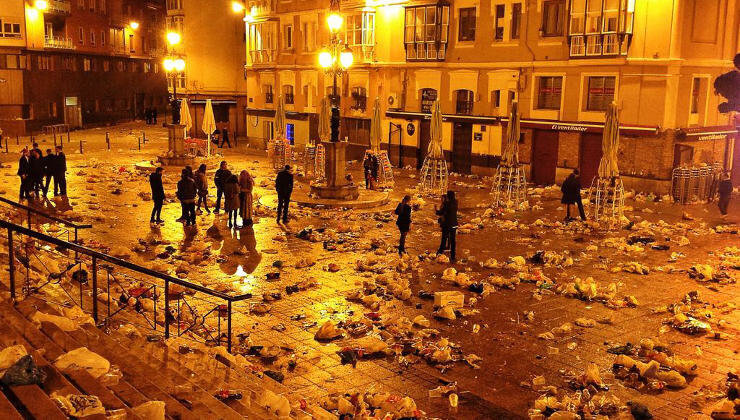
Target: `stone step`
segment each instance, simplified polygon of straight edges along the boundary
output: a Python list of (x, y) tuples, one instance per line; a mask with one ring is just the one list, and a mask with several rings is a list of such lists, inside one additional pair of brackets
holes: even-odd
[(44, 392), (38, 385), (24, 385), (20, 386), (15, 386), (7, 387), (9, 393), (8, 397), (12, 400), (17, 401), (16, 406), (22, 406), (28, 417), (32, 419), (55, 420), (68, 420), (68, 418)]
[(1, 391), (0, 394), (0, 418), (7, 420), (23, 420), (23, 417), (8, 399)]

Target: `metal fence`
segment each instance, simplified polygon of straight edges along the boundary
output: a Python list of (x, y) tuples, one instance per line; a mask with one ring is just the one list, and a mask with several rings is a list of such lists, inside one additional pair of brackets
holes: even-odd
[(717, 163), (693, 167), (681, 167), (675, 168), (672, 172), (672, 183), (671, 192), (675, 203), (685, 204), (693, 202), (710, 200), (716, 193), (719, 180), (722, 170), (722, 165)]
[[(97, 325), (106, 325), (116, 317), (125, 317), (125, 321), (156, 331), (163, 331), (165, 339), (173, 334), (201, 339), (208, 344), (225, 345), (230, 353), (232, 348), (232, 318), (235, 303), (251, 298), (252, 294), (230, 295), (162, 273), (122, 259), (9, 222), (0, 220), (0, 229), (7, 230), (9, 263), (9, 283), (11, 299), (15, 300), (18, 294), (17, 284), (23, 281), (22, 293), (26, 296), (37, 293), (43, 288), (51, 284), (57, 285), (62, 294), (73, 301), (84, 311), (91, 314)], [(104, 313), (100, 312), (99, 303), (105, 304)], [(47, 264), (52, 258), (55, 264)], [(41, 252), (46, 252), (49, 259), (44, 256)], [(33, 284), (32, 277), (39, 281)], [(105, 276), (101, 280), (101, 269)]]
[(64, 226), (67, 230), (61, 230), (57, 236), (60, 237), (65, 234), (67, 235), (67, 241), (73, 241), (77, 243), (79, 239), (79, 230), (92, 228), (91, 224), (80, 224), (50, 215), (34, 207), (25, 205), (0, 197), (0, 203), (10, 207), (17, 212), (20, 217), (25, 218), (28, 228), (31, 229), (33, 224), (40, 224), (54, 222)]

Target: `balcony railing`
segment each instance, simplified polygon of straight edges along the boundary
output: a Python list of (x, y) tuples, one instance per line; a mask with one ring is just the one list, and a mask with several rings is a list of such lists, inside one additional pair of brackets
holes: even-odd
[(65, 49), (74, 50), (75, 46), (74, 42), (72, 38), (62, 37), (46, 37), (44, 43), (44, 47), (46, 48), (61, 49)]
[(276, 49), (266, 49), (264, 50), (260, 50), (250, 51), (250, 57), (253, 64), (263, 64), (272, 63), (276, 58)]
[(47, 6), (46, 13), (59, 14), (63, 14), (67, 15), (71, 13), (71, 4), (69, 0), (52, 0), (47, 2)]
[(612, 56), (627, 55), (627, 51), (629, 42), (629, 34), (607, 33), (602, 34), (570, 35), (570, 57)]

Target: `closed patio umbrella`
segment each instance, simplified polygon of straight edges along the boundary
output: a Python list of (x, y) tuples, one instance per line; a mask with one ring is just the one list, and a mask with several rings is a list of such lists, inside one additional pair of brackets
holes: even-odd
[(619, 127), (618, 112), (616, 103), (612, 102), (608, 107), (605, 115), (605, 119), (602, 142), (602, 158), (599, 165), (598, 173), (599, 177), (606, 178), (610, 178), (619, 176), (617, 157), (619, 142)]
[(380, 151), (380, 146), (382, 133), (381, 124), (381, 120), (380, 99), (376, 97), (374, 101), (372, 118), (371, 122), (370, 131), (370, 142), (371, 150), (376, 151)]
[(184, 126), (185, 137), (188, 137), (189, 131), (192, 128), (193, 124), (192, 118), (190, 114), (187, 99), (183, 98), (180, 105), (180, 124)]
[(427, 157), (438, 159), (443, 159), (442, 138), (442, 119), (441, 106), (439, 100), (436, 100), (433, 106), (432, 116), (430, 130), (430, 142)]
[(329, 102), (327, 98), (322, 98), (321, 102), (319, 118), (318, 132), (319, 138), (321, 142), (325, 142), (329, 141), (330, 137), (330, 123), (329, 106)]
[(518, 109), (518, 101), (512, 101), (511, 106), (511, 110), (509, 118), (509, 122), (507, 127), (505, 147), (504, 153), (501, 159), (510, 166), (514, 166), (518, 165), (518, 149), (520, 134), (520, 117)]
[(202, 130), (207, 136), (207, 141), (206, 156), (210, 156), (211, 138), (212, 133), (216, 130), (216, 124), (213, 109), (211, 98), (206, 100), (205, 108), (202, 125)]
[(286, 122), (285, 108), (283, 96), (281, 95), (278, 100), (278, 102), (275, 114), (275, 132), (277, 140), (285, 140)]

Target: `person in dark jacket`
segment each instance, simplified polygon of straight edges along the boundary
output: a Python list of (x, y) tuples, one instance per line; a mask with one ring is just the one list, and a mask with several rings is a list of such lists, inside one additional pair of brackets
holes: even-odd
[(56, 159), (54, 167), (54, 182), (55, 196), (59, 195), (63, 196), (67, 196), (66, 179), (67, 166), (66, 161), (66, 156), (61, 145), (56, 146)]
[(221, 205), (221, 199), (224, 193), (224, 188), (226, 181), (230, 178), (232, 174), (227, 168), (227, 161), (222, 161), (219, 168), (216, 172), (214, 178), (214, 183), (216, 187), (217, 191), (217, 196), (215, 212), (217, 215), (220, 211)]
[(720, 210), (722, 219), (726, 219), (728, 213), (728, 209), (733, 189), (733, 185), (729, 173), (724, 173), (718, 187), (719, 198), (718, 202), (718, 206)]
[(224, 188), (224, 198), (225, 196), (224, 208), (228, 215), (228, 227), (233, 227), (237, 229), (239, 228), (237, 221), (238, 212), (240, 207), (239, 196), (239, 190), (238, 177), (235, 175), (231, 175), (226, 181)]
[(288, 223), (288, 212), (290, 200), (293, 188), (293, 175), (291, 172), (291, 167), (287, 165), (276, 176), (275, 186), (278, 197), (277, 218), (277, 222), (279, 225), (282, 216), (283, 223)]
[(56, 162), (56, 157), (51, 149), (47, 149), (47, 155), (43, 157), (43, 171), (45, 180), (43, 187), (44, 198), (48, 193), (50, 182), (54, 175)]
[(458, 226), (457, 212), (458, 208), (458, 203), (455, 197), (455, 191), (447, 191), (447, 195), (443, 198), (441, 207), (439, 209), (435, 208), (436, 213), (439, 217), (439, 221), (442, 234), (440, 246), (437, 253), (442, 254), (446, 249), (450, 248), (450, 261), (454, 263), (456, 260), (456, 233)]
[(165, 195), (162, 178), (164, 169), (163, 167), (157, 167), (154, 172), (150, 175), (149, 180), (151, 191), (151, 196), (154, 203), (150, 219), (150, 224), (162, 224), (164, 223), (161, 218), (161, 211), (164, 203)]
[(224, 144), (228, 144), (228, 147), (231, 148), (230, 142), (229, 140), (229, 136), (227, 128), (223, 128), (222, 130), (221, 139), (222, 137), (221, 143), (219, 147), (222, 148), (223, 148)]
[(29, 187), (32, 189), (34, 194), (37, 199), (39, 198), (39, 192), (42, 188), (42, 184), (43, 174), (44, 170), (42, 157), (38, 149), (35, 148), (31, 150), (31, 154), (29, 162), (30, 164), (30, 183)]
[(19, 201), (22, 201), (24, 198), (29, 200), (31, 199), (29, 186), (30, 182), (31, 168), (30, 163), (29, 152), (27, 148), (23, 148), (22, 155), (19, 160), (17, 174), (20, 178)]
[(185, 226), (195, 225), (196, 221), (195, 209), (196, 185), (193, 179), (187, 169), (183, 169), (180, 180), (177, 185), (177, 197), (181, 202), (185, 213), (184, 218)]
[(561, 203), (566, 205), (566, 221), (572, 220), (570, 213), (570, 208), (571, 204), (577, 204), (581, 219), (585, 221), (586, 219), (581, 196), (581, 187), (578, 169), (574, 169), (572, 173), (567, 177), (561, 186), (562, 196)]
[(405, 195), (401, 202), (399, 203), (394, 212), (397, 216), (396, 224), (399, 230), (400, 234), (399, 244), (398, 249), (399, 255), (406, 253), (405, 246), (406, 237), (410, 229), (411, 219), (411, 212), (412, 210), (410, 205), (411, 199), (410, 195)]
[(208, 186), (206, 174), (206, 168), (207, 168), (205, 164), (201, 164), (196, 172), (195, 176), (195, 180), (196, 184), (198, 197), (197, 206), (197, 212), (200, 213), (201, 211), (201, 203), (205, 208), (206, 211), (210, 216), (211, 212), (207, 203), (208, 190)]

